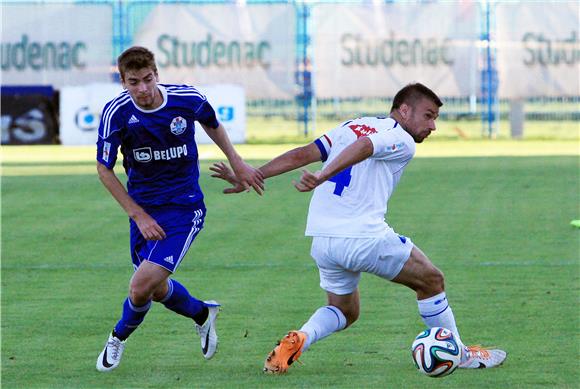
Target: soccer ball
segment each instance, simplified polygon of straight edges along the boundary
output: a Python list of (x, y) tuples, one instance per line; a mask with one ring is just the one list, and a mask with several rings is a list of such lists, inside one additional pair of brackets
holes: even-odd
[(451, 374), (458, 366), (460, 362), (461, 354), (460, 348), (453, 334), (450, 330), (440, 327), (435, 327), (425, 330), (417, 335), (412, 345), (412, 355), (416, 368), (421, 372), (431, 377), (442, 377)]

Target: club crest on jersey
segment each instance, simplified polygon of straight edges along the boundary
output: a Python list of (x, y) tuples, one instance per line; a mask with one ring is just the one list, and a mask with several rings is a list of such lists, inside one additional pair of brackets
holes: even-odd
[(183, 118), (179, 116), (174, 118), (173, 119), (170, 125), (171, 132), (175, 135), (179, 135), (183, 133), (184, 133), (187, 128), (187, 121)]
[(134, 157), (136, 161), (141, 162), (148, 162), (152, 160), (152, 151), (150, 147), (142, 147), (144, 148), (134, 149), (133, 151)]

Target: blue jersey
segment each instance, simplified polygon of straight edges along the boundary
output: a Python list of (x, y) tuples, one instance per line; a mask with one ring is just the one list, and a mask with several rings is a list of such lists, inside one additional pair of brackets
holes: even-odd
[(127, 189), (130, 196), (141, 206), (153, 206), (169, 204), (191, 204), (203, 200), (203, 194), (199, 186), (199, 167), (197, 146), (194, 139), (196, 121), (212, 128), (217, 128), (219, 124), (214, 111), (204, 95), (191, 86), (157, 84), (163, 96), (163, 104), (155, 110), (144, 110), (134, 104), (127, 90), (105, 105), (101, 118), (97, 144), (97, 161), (111, 169), (115, 166), (119, 147), (123, 156), (123, 165), (128, 176)]

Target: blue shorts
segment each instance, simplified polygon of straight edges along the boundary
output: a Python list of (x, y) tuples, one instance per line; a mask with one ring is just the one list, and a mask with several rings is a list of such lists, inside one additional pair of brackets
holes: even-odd
[(131, 256), (135, 271), (143, 261), (147, 260), (164, 268), (173, 273), (177, 268), (194, 240), (203, 227), (206, 213), (205, 205), (201, 202), (191, 206), (167, 206), (150, 208), (146, 210), (150, 216), (154, 218), (163, 229), (166, 235), (165, 239), (147, 241), (142, 235), (134, 221), (130, 219), (130, 236)]

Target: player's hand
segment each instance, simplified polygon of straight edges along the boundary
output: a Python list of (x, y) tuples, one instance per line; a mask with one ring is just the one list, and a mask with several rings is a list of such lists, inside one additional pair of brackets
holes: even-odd
[(223, 162), (219, 162), (213, 164), (209, 169), (215, 173), (210, 177), (218, 178), (228, 182), (232, 185), (232, 187), (226, 188), (222, 192), (226, 194), (239, 193), (246, 190), (242, 185), (237, 179), (232, 169), (228, 165)]
[(262, 195), (264, 188), (264, 180), (262, 172), (260, 170), (253, 167), (243, 161), (241, 162), (232, 167), (235, 173), (237, 181), (241, 184), (245, 191), (249, 192), (253, 188), (257, 194)]
[(155, 219), (150, 216), (150, 215), (143, 211), (134, 216), (133, 219), (137, 225), (141, 233), (146, 240), (162, 240), (166, 238), (166, 235), (164, 231), (161, 226), (159, 226)]
[(321, 172), (319, 171), (312, 173), (305, 169), (303, 169), (301, 178), (299, 182), (293, 181), (293, 183), (297, 190), (301, 192), (307, 192), (311, 191), (317, 187), (321, 183), (319, 178)]

